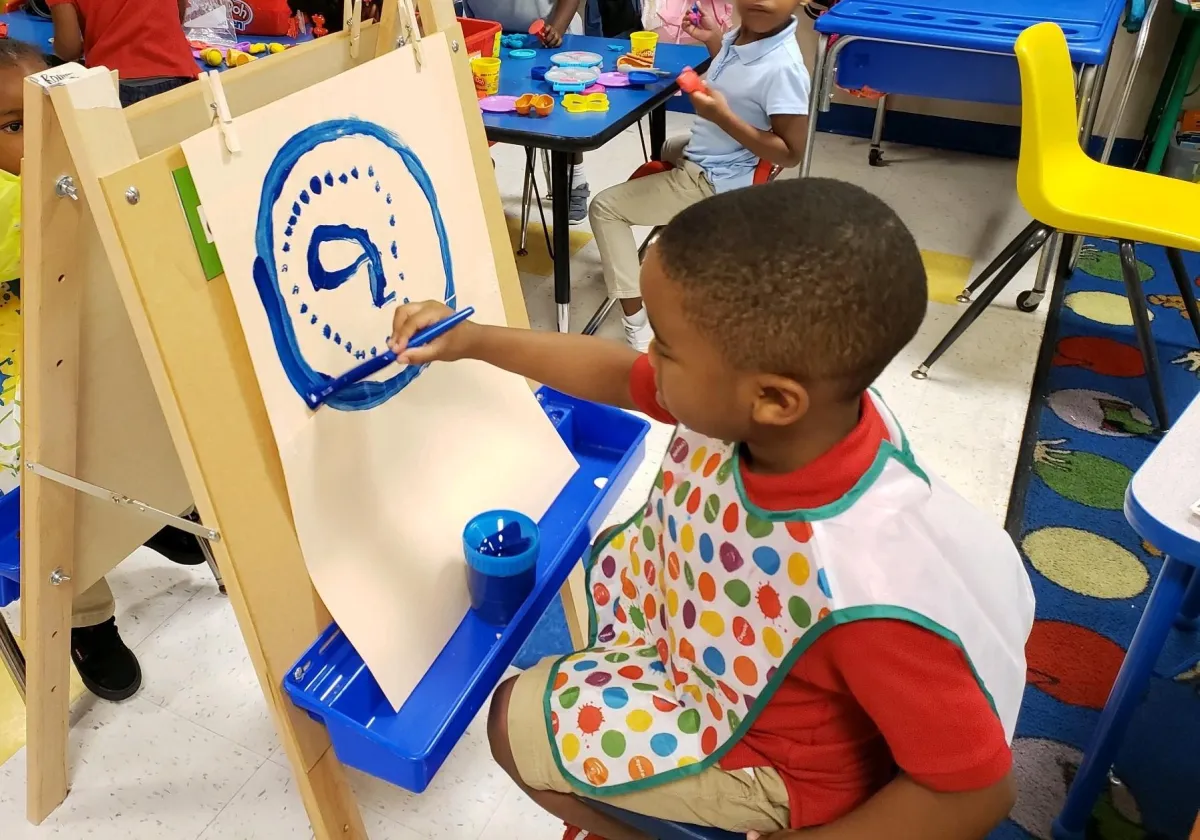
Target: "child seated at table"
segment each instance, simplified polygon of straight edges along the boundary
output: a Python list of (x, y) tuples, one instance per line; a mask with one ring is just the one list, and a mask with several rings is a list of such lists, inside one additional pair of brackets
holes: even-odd
[(182, 27), (187, 0), (48, 0), (53, 21), (55, 54), (64, 61), (85, 60), (88, 66), (103, 66), (118, 72), (120, 101), (123, 107), (186, 84), (198, 77), (198, 69)]
[[(534, 21), (541, 20), (546, 23), (539, 36), (541, 45), (551, 48), (560, 47), (564, 34), (583, 34), (580, 0), (466, 0), (465, 11), (469, 17), (499, 22), (504, 32), (526, 34)], [(572, 225), (582, 224), (587, 218), (590, 189), (584, 169), (582, 152), (573, 157), (569, 198), (568, 219)]]
[(795, 0), (735, 0), (741, 27), (725, 34), (702, 5), (698, 24), (687, 23), (684, 28), (714, 56), (707, 74), (706, 87), (690, 95), (698, 117), (689, 137), (672, 138), (664, 146), (661, 159), (671, 166), (670, 170), (621, 183), (599, 193), (590, 208), (591, 227), (599, 250), (608, 296), (620, 300), (627, 339), (633, 348), (644, 353), (653, 337), (638, 289), (638, 252), (632, 226), (662, 226), (682, 209), (716, 193), (750, 185), (761, 160), (786, 168), (800, 163), (806, 141), (809, 100), (809, 76), (796, 40)]
[(648, 356), (596, 337), (463, 324), (426, 347), (405, 350), (410, 335), (449, 314), (439, 302), (399, 307), (390, 344), (404, 363), (476, 358), (583, 398), (649, 414), (677, 426), (647, 501), (630, 520), (600, 536), (587, 560), (591, 623), (588, 649), (546, 661), (498, 687), (491, 705), (489, 735), (495, 760), (535, 802), (570, 825), (566, 836), (640, 840), (645, 836), (590, 805), (593, 800), (656, 818), (782, 838), (863, 838), (975, 840), (1003, 820), (1014, 801), (1010, 746), (1026, 680), (1024, 647), (1033, 622), (1034, 596), (1021, 558), (1007, 533), (928, 471), (871, 384), (916, 333), (927, 306), (925, 270), (915, 241), (892, 209), (859, 187), (828, 179), (804, 179), (721, 193), (680, 212), (649, 250), (641, 271), (641, 290), (656, 336)]

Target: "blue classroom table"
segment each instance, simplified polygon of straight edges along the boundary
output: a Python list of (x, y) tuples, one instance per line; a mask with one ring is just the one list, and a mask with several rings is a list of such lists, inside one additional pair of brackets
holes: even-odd
[[(551, 153), (551, 186), (553, 221), (554, 287), (558, 327), (563, 333), (569, 330), (570, 279), (569, 208), (570, 169), (574, 154), (595, 150), (649, 114), (652, 157), (658, 159), (666, 133), (665, 104), (678, 90), (674, 77), (687, 66), (703, 72), (711, 60), (706, 48), (698, 45), (676, 45), (659, 43), (654, 64), (671, 74), (644, 88), (612, 88), (608, 90), (610, 109), (603, 113), (570, 114), (562, 108), (560, 96), (553, 112), (546, 118), (524, 117), (515, 114), (482, 114), (489, 141), (522, 146), (529, 150), (545, 149)], [(522, 60), (509, 58), (509, 50), (503, 50), (499, 86), (499, 94), (517, 96), (527, 93), (553, 93), (550, 83), (533, 81), (529, 70), (535, 66), (550, 66), (550, 55), (566, 50), (584, 50), (597, 53), (605, 59), (601, 71), (615, 70), (616, 60), (629, 49), (629, 41), (568, 34), (559, 48), (538, 50), (536, 58)], [(608, 45), (621, 45), (621, 50), (610, 50)]]
[[(25, 41), (36, 45), (48, 55), (53, 55), (53, 26), (50, 21), (22, 10), (0, 15), (0, 22), (8, 24), (8, 35), (9, 39)], [(239, 40), (251, 43), (273, 43), (294, 44), (312, 39), (308, 36), (298, 39), (291, 39), (284, 36), (239, 36)], [(216, 69), (223, 72), (228, 68), (223, 64), (217, 68), (213, 68), (197, 59), (196, 63), (202, 71)]]

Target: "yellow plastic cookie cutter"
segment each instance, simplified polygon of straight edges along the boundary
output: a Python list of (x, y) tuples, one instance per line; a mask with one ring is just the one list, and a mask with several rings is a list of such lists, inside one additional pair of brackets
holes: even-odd
[(576, 114), (590, 112), (606, 112), (609, 108), (609, 100), (606, 93), (598, 93), (583, 95), (571, 93), (564, 96), (562, 102), (564, 108), (570, 113)]

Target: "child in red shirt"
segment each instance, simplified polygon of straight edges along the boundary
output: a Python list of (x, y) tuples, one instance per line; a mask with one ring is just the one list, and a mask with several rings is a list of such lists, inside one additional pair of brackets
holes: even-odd
[(198, 70), (182, 27), (187, 0), (48, 0), (54, 27), (54, 49), (57, 56), (65, 61), (85, 59), (88, 66), (103, 66), (118, 72), (120, 100), (123, 107), (178, 87), (197, 78)]
[(853, 185), (813, 177), (730, 191), (694, 205), (675, 217), (646, 255), (640, 286), (656, 334), (648, 356), (596, 338), (463, 324), (426, 347), (405, 351), (410, 335), (449, 314), (441, 303), (400, 306), (390, 344), (405, 364), (474, 357), (586, 399), (641, 411), (678, 426), (647, 505), (627, 523), (601, 536), (589, 564), (590, 648), (540, 664), (496, 689), (488, 732), (496, 761), (535, 802), (570, 825), (566, 836), (642, 840), (645, 835), (590, 805), (593, 799), (635, 813), (782, 840), (976, 840), (1002, 821), (1014, 801), (1010, 743), (1025, 682), (1024, 646), (1033, 620), (1032, 590), (1012, 539), (921, 467), (892, 415), (866, 388), (915, 334), (926, 312), (926, 280), (917, 245), (890, 207)]

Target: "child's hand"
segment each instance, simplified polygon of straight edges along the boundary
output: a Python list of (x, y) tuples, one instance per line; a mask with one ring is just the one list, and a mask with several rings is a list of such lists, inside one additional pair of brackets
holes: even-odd
[(393, 331), (388, 343), (391, 350), (397, 354), (397, 362), (404, 364), (423, 364), (435, 361), (452, 361), (470, 357), (479, 325), (465, 321), (430, 343), (411, 350), (406, 350), (408, 342), (415, 333), (453, 315), (454, 311), (444, 304), (436, 301), (406, 303), (395, 310), (393, 321)]
[(539, 34), (540, 39), (545, 46), (549, 48), (555, 48), (561, 45), (562, 41), (562, 35), (551, 22), (546, 21), (545, 27)]
[(728, 102), (721, 93), (710, 87), (704, 86), (689, 95), (697, 115), (721, 125), (730, 114)]
[(723, 36), (723, 32), (708, 10), (698, 3), (699, 10), (699, 22), (694, 24), (690, 18), (692, 13), (690, 9), (685, 13), (683, 20), (683, 29), (691, 37), (702, 44), (709, 45), (720, 42)]

